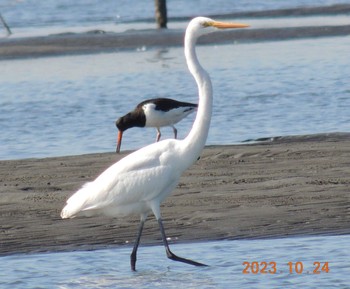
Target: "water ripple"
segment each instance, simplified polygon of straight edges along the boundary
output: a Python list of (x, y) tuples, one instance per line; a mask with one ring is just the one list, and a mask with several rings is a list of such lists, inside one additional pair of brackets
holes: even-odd
[[(138, 272), (131, 272), (129, 268), (129, 256), (131, 248), (119, 248), (91, 251), (21, 255), (15, 255), (0, 258), (0, 288), (130, 288), (249, 288), (253, 287), (266, 288), (300, 288), (306, 284), (311, 288), (319, 288), (320, 284), (325, 288), (346, 288), (348, 281), (348, 262), (350, 254), (347, 248), (350, 240), (350, 235), (336, 236), (301, 237), (277, 239), (224, 241), (201, 243), (193, 243), (172, 245), (173, 250), (181, 256), (189, 256), (211, 266), (204, 268), (199, 268), (167, 260), (163, 246), (149, 246), (140, 248), (138, 260)], [(277, 270), (275, 274), (252, 273), (252, 269), (248, 270), (249, 274), (243, 274), (244, 262), (255, 262), (259, 263), (275, 261), (277, 265)], [(329, 273), (319, 269), (319, 274), (313, 274), (315, 267), (314, 262), (329, 263)], [(303, 268), (298, 274), (295, 268), (296, 262), (302, 262)], [(293, 262), (292, 268), (287, 264)]]

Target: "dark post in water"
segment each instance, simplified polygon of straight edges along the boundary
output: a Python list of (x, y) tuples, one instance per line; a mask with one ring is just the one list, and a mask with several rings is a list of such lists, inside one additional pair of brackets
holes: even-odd
[(155, 0), (155, 16), (158, 28), (167, 28), (167, 15), (166, 0)]
[(0, 21), (6, 30), (8, 35), (8, 36), (12, 34), (12, 33), (9, 26), (7, 24), (5, 20), (2, 16), (0, 12)]

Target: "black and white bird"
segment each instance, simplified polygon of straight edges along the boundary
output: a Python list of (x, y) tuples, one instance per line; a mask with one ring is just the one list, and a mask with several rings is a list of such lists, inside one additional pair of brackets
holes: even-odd
[(175, 140), (177, 137), (177, 130), (174, 125), (193, 112), (197, 109), (198, 105), (193, 103), (183, 102), (167, 98), (155, 98), (146, 100), (138, 104), (134, 110), (121, 117), (116, 121), (116, 125), (119, 131), (118, 134), (116, 152), (119, 153), (121, 145), (123, 132), (128, 129), (134, 127), (155, 127), (157, 131), (156, 143), (159, 141), (161, 136), (160, 127), (169, 126), (173, 128), (174, 136)]

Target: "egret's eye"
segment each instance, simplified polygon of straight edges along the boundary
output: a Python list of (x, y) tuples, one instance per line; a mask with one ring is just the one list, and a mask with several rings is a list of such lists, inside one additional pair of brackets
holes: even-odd
[(205, 28), (213, 25), (210, 23), (212, 22), (206, 21), (202, 23), (202, 26)]

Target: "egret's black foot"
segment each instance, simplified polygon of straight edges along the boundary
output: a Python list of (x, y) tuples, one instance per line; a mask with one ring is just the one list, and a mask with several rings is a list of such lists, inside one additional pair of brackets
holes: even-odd
[(167, 257), (172, 260), (175, 261), (181, 262), (192, 265), (197, 266), (208, 266), (208, 265), (201, 263), (188, 259), (180, 257), (176, 255), (169, 250), (167, 250)]
[(136, 271), (136, 256), (133, 255), (133, 253), (130, 257), (130, 261), (131, 269), (132, 271)]

